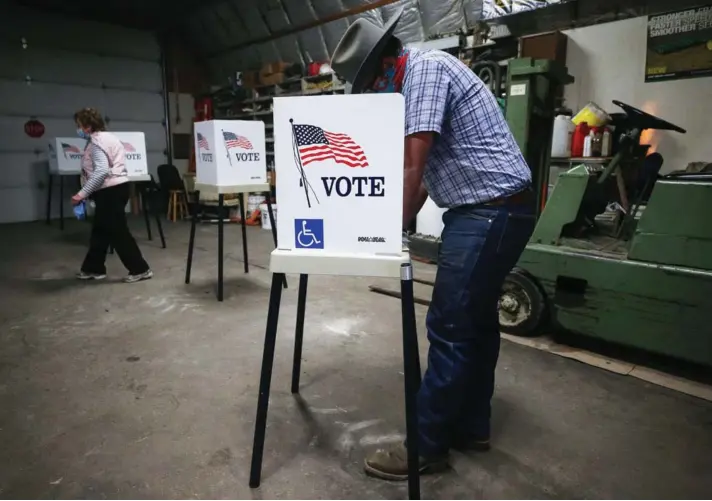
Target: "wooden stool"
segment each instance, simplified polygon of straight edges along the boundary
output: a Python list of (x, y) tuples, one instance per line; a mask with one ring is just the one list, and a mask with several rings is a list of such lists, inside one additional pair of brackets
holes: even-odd
[(172, 190), (169, 192), (168, 219), (174, 223), (177, 219), (182, 219), (188, 216), (189, 214), (188, 208), (186, 204), (184, 192), (180, 190)]

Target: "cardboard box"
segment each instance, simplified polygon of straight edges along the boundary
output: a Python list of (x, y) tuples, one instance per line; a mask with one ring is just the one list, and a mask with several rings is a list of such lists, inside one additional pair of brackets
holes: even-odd
[(284, 71), (291, 66), (292, 63), (278, 62), (264, 64), (259, 73), (260, 82), (265, 85), (273, 85), (279, 83), (284, 80)]
[(242, 83), (243, 87), (252, 89), (256, 87), (259, 83), (258, 71), (251, 70), (242, 72)]
[(283, 82), (285, 79), (284, 73), (274, 73), (276, 74), (271, 74), (260, 78), (260, 83), (263, 85), (276, 85)]
[(268, 78), (273, 74), (276, 72), (272, 71), (271, 64), (266, 64), (260, 69), (259, 74), (259, 78), (260, 82), (264, 82), (264, 80)]
[(269, 69), (269, 73), (272, 74), (278, 73), (282, 73), (288, 68), (293, 65), (291, 63), (281, 62), (274, 62), (267, 65), (266, 65)]

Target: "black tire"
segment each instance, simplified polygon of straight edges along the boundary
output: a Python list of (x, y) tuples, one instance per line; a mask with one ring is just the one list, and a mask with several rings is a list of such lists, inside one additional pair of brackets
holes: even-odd
[(507, 333), (519, 336), (533, 337), (539, 334), (547, 316), (547, 304), (545, 294), (535, 279), (522, 269), (514, 269), (506, 278), (503, 286), (499, 304), (499, 322), (501, 331)]

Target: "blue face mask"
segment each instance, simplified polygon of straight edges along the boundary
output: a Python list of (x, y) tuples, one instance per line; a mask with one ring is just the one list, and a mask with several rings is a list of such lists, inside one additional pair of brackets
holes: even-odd
[(376, 79), (373, 85), (372, 90), (373, 93), (391, 93), (395, 92), (395, 67), (389, 67)]
[(405, 70), (409, 51), (403, 48), (396, 59), (386, 67), (382, 68), (380, 75), (378, 75), (371, 87), (370, 91), (374, 93), (389, 93), (400, 92), (405, 74)]
[(81, 138), (85, 139), (89, 139), (89, 135), (83, 130), (80, 128), (78, 128), (77, 131), (77, 135)]

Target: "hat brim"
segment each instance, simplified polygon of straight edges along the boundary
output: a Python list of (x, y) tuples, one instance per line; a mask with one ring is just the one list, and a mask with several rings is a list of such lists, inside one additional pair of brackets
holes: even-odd
[(356, 94), (363, 92), (365, 86), (369, 83), (367, 80), (374, 66), (377, 64), (381, 54), (394, 32), (404, 12), (404, 7), (400, 7), (396, 14), (390, 18), (384, 27), (384, 34), (371, 50), (359, 68), (353, 80), (352, 84), (351, 93)]

